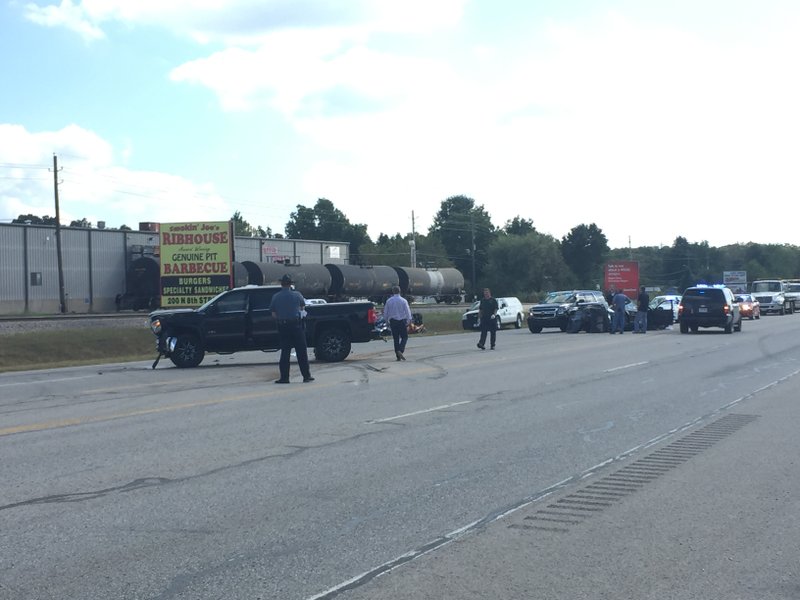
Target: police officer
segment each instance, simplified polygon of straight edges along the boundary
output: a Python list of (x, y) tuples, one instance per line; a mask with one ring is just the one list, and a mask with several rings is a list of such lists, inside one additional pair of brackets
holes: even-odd
[(310, 373), (305, 332), (301, 318), (301, 312), (305, 307), (305, 300), (301, 293), (292, 289), (292, 278), (286, 273), (281, 279), (282, 289), (274, 295), (270, 307), (270, 311), (275, 319), (279, 336), (281, 352), (279, 363), (280, 377), (275, 384), (289, 384), (290, 359), (291, 349), (295, 349), (298, 363), (304, 382), (310, 382), (315, 380)]

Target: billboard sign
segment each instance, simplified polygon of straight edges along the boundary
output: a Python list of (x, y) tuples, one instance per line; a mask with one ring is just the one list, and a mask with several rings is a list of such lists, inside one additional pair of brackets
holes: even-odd
[(160, 244), (161, 306), (166, 308), (183, 307), (196, 308), (220, 293), (233, 287), (233, 221), (216, 222), (160, 223)]
[(733, 293), (746, 293), (747, 289), (747, 271), (723, 271), (723, 282), (726, 287), (730, 288)]
[(605, 264), (604, 290), (610, 290), (612, 289), (619, 290), (634, 300), (638, 297), (639, 279), (639, 268), (638, 261), (614, 261)]

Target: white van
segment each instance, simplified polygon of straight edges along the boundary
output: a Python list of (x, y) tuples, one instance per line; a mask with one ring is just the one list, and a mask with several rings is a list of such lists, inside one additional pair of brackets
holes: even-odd
[[(498, 303), (497, 320), (497, 328), (500, 329), (505, 325), (513, 325), (518, 329), (522, 327), (524, 317), (522, 304), (517, 297), (503, 297), (496, 299)], [(468, 330), (478, 329), (480, 326), (478, 319), (478, 309), (480, 302), (476, 301), (462, 317), (462, 325), (463, 329)]]

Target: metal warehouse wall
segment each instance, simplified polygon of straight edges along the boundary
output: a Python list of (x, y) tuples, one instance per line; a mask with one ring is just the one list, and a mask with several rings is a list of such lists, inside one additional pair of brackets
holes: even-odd
[[(125, 231), (61, 227), (62, 257), (66, 305), (66, 311), (70, 313), (114, 312), (116, 294), (124, 294), (127, 267), (134, 258), (155, 254), (159, 234), (145, 231)], [(56, 314), (60, 313), (57, 253), (55, 227), (49, 226), (0, 223), (0, 315), (35, 314)], [(349, 264), (349, 243), (342, 242), (273, 239), (235, 237), (234, 242), (235, 261), (288, 262), (292, 264)]]

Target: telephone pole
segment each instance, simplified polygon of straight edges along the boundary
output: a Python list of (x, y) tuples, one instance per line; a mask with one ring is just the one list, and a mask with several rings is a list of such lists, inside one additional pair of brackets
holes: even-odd
[(61, 236), (60, 211), (58, 188), (58, 176), (57, 157), (54, 153), (53, 160), (54, 188), (55, 200), (55, 230), (57, 254), (57, 262), (59, 289), (59, 296), (60, 314), (66, 314), (66, 299), (64, 278), (62, 249)]
[(471, 211), (470, 214), (471, 246), (471, 270), (474, 299), (478, 298), (477, 284), (476, 279), (476, 261), (475, 252), (476, 254), (475, 235), (474, 216)]
[(411, 253), (410, 256), (411, 267), (413, 268), (417, 266), (416, 249), (416, 244), (415, 223), (414, 212), (412, 209), (412, 239), (410, 242)]

